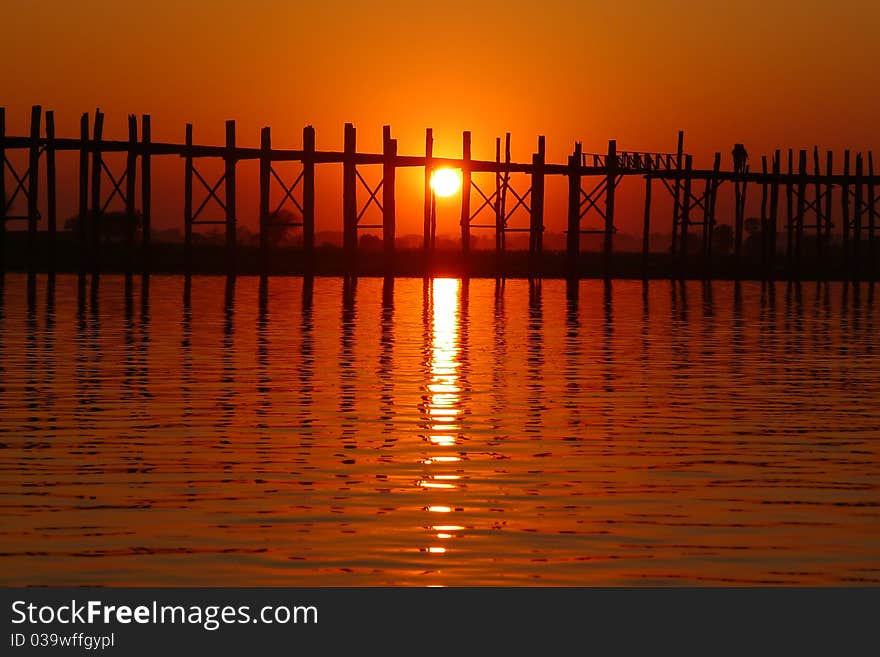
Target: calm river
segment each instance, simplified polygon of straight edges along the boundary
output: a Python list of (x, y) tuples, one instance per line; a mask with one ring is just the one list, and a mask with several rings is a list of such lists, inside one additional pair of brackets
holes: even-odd
[(216, 585), (461, 585), (880, 584), (880, 307), (871, 284), (640, 282), (408, 279), (272, 278), (262, 287), (258, 278), (157, 276), (142, 278), (5, 275), (0, 297), (0, 584)]

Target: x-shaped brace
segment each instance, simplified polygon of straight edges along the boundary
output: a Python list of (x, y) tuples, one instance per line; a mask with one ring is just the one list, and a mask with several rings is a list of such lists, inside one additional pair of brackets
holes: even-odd
[(358, 179), (369, 194), (369, 197), (360, 211), (357, 216), (358, 223), (371, 204), (374, 202), (381, 212), (384, 208), (376, 196), (383, 185), (384, 179), (380, 181), (373, 190), (361, 175), (360, 172), (354, 169)]
[(199, 207), (193, 215), (191, 219), (192, 224), (205, 207), (212, 197), (215, 199), (222, 209), (226, 209), (225, 203), (217, 196), (216, 192), (224, 181), (226, 177), (225, 173), (221, 175), (216, 184), (212, 188), (204, 179), (193, 165), (192, 170), (204, 188), (208, 191), (208, 195), (203, 200)]
[(103, 170), (107, 175), (113, 185), (114, 188), (104, 204), (101, 208), (101, 214), (104, 214), (114, 198), (118, 195), (125, 204), (126, 199), (121, 187), (127, 176), (128, 171), (126, 170), (122, 175), (118, 181), (115, 178), (106, 163), (101, 159), (101, 166)]
[(10, 209), (20, 190), (25, 198), (29, 198), (29, 193), (24, 182), (29, 175), (30, 169), (27, 169), (21, 177), (19, 177), (11, 162), (7, 158), (4, 163), (8, 167), (16, 181), (16, 186), (4, 209), (4, 213)]
[(275, 169), (270, 166), (270, 171), (285, 193), (283, 197), (275, 209), (271, 214), (272, 217), (276, 216), (282, 208), (287, 200), (289, 199), (301, 214), (304, 214), (303, 208), (293, 195), (294, 191), (303, 177), (305, 171), (301, 171), (290, 187), (287, 187), (275, 170)]

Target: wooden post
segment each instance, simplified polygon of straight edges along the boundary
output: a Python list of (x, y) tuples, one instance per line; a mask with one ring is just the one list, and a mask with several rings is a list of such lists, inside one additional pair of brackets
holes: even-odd
[(807, 155), (806, 150), (799, 150), (797, 189), (796, 224), (796, 234), (795, 243), (796, 251), (795, 255), (796, 261), (796, 266), (800, 269), (802, 258), (804, 230), (805, 201), (806, 189), (806, 167)]
[(35, 105), (31, 110), (29, 158), (27, 206), (28, 218), (28, 234), (27, 243), (29, 268), (34, 268), (36, 255), (34, 250), (39, 216), (39, 208), (38, 204), (39, 198), (39, 165), (41, 124), (42, 110), (41, 106)]
[[(703, 209), (701, 239), (701, 254), (705, 264), (707, 266), (711, 251), (712, 212), (713, 208), (712, 199), (714, 188), (714, 178), (717, 173), (714, 169), (713, 164), (713, 176), (706, 179), (705, 181), (703, 199)], [(716, 152), (716, 156), (720, 155)]]
[[(746, 179), (738, 177), (735, 181), (735, 218), (734, 237), (735, 241), (734, 246), (735, 260), (739, 267), (742, 256), (744, 225), (744, 219), (746, 200)], [(739, 176), (747, 171), (747, 166), (742, 172), (737, 174)]]
[(56, 153), (54, 111), (46, 111), (46, 170), (47, 204), (48, 252), (48, 263), (50, 272), (55, 270), (57, 230), (57, 189), (56, 166)]
[(713, 245), (715, 225), (717, 192), (719, 184), (719, 175), (721, 163), (721, 152), (716, 152), (714, 156), (713, 167), (713, 173), (711, 183), (709, 190), (709, 197), (704, 201), (708, 207), (708, 220), (706, 250), (706, 256), (707, 260), (711, 257)]
[(705, 264), (707, 264), (710, 250), (709, 240), (710, 210), (709, 203), (711, 195), (712, 183), (711, 178), (707, 178), (704, 185), (703, 202), (703, 208), (701, 228), (701, 255)]
[(270, 219), (269, 214), (270, 194), (271, 158), (271, 136), (269, 127), (261, 128), (259, 183), (260, 188), (259, 205), (259, 223), (260, 267), (261, 273), (265, 276), (268, 272), (269, 228)]
[(643, 219), (642, 260), (642, 269), (643, 277), (647, 277), (647, 272), (648, 260), (650, 249), (650, 220), (652, 196), (652, 188), (651, 163), (650, 156), (648, 156), (648, 171), (645, 176), (644, 214)]
[(826, 154), (826, 180), (825, 203), (825, 222), (824, 227), (825, 233), (824, 240), (826, 259), (829, 252), (830, 254), (832, 227), (832, 200), (833, 184), (832, 180), (833, 170), (833, 154), (830, 149)]
[(151, 232), (151, 115), (141, 115), (141, 140), (142, 144), (141, 163), (141, 182), (142, 242), (142, 265), (145, 271), (149, 271), (150, 260)]
[(500, 206), (501, 226), (500, 238), (501, 240), (501, 249), (506, 250), (507, 219), (506, 202), (509, 189), (510, 169), (511, 158), (510, 143), (511, 135), (508, 131), (505, 135), (505, 155), (504, 159), (505, 167), (503, 173), (501, 193), (498, 200)]
[(674, 189), (673, 220), (671, 250), (672, 257), (676, 255), (680, 215), (681, 174), (682, 168), (683, 146), (684, 132), (679, 130), (675, 163), (676, 169), (676, 173)]
[(97, 271), (100, 267), (100, 221), (99, 217), (101, 213), (101, 182), (103, 165), (101, 147), (104, 116), (100, 110), (96, 110), (94, 125), (92, 149), (92, 168), (91, 172), (92, 192), (92, 202), (90, 220), (91, 259), (93, 270)]
[[(471, 169), (470, 165), (471, 155), (471, 131), (464, 131), (462, 146), (462, 176), (461, 199), (461, 213), (460, 222), (462, 249), (466, 255), (470, 250), (470, 208), (471, 186)], [(426, 157), (430, 159), (430, 151), (432, 143), (432, 139), (429, 128), (426, 147)], [(426, 226), (430, 212), (429, 190), (426, 185)], [(426, 180), (430, 177), (426, 168)], [(430, 160), (426, 159), (426, 166)]]
[(603, 269), (606, 275), (610, 274), (613, 248), (613, 239), (615, 228), (615, 197), (618, 166), (616, 140), (609, 140), (606, 161), (606, 179), (605, 202), (606, 207), (605, 216), (603, 252)]
[(760, 215), (761, 247), (761, 264), (765, 271), (769, 260), (768, 255), (769, 235), (767, 214), (768, 192), (767, 173), (768, 175), (768, 165), (766, 156), (762, 156), (761, 160), (762, 164), (761, 198)]
[(567, 263), (570, 276), (577, 272), (577, 262), (579, 257), (580, 227), (581, 170), (582, 148), (581, 142), (576, 142), (573, 154), (568, 159), (568, 210), (567, 233)]
[(500, 138), (496, 138), (495, 145), (495, 160), (498, 167), (496, 170), (496, 185), (494, 198), (495, 224), (495, 238), (496, 252), (502, 252), (504, 243), (503, 241), (504, 231), (504, 210), (502, 206), (502, 190), (503, 180), (500, 166), (501, 164), (501, 142)]
[(871, 151), (868, 151), (867, 157), (868, 161), (868, 189), (867, 187), (868, 203), (867, 209), (868, 217), (868, 234), (869, 262), (872, 275), (876, 272), (876, 256), (875, 229), (875, 188), (874, 177), (873, 156)]
[(315, 240), (315, 164), (316, 134), (313, 126), (309, 125), (303, 129), (303, 190), (302, 194), (303, 202), (303, 246), (309, 268), (313, 263)]
[(864, 207), (863, 204), (863, 157), (862, 153), (857, 153), (855, 163), (855, 194), (853, 212), (853, 258), (857, 272), (862, 267), (860, 262), (861, 252), (862, 217)]
[(0, 271), (5, 271), (6, 233), (6, 205), (7, 201), (6, 197), (5, 180), (6, 163), (5, 142), (6, 138), (5, 129), (5, 107), (0, 107)]
[(688, 244), (690, 217), (691, 197), (692, 175), (692, 156), (688, 154), (685, 158), (685, 174), (683, 186), (683, 201), (679, 205), (681, 214), (680, 219), (680, 256), (683, 264), (687, 261), (688, 255)]
[(815, 231), (816, 237), (816, 266), (818, 267), (822, 260), (824, 250), (823, 237), (824, 239), (822, 205), (822, 186), (820, 180), (821, 173), (818, 147), (814, 145), (813, 154), (814, 176), (815, 176), (814, 191), (815, 202), (814, 207), (814, 211), (816, 223)]
[(192, 268), (193, 198), (193, 156), (192, 152), (193, 138), (193, 128), (192, 124), (187, 123), (185, 127), (185, 157), (184, 204), (184, 240), (185, 268), (187, 273), (191, 272)]
[(383, 245), (386, 256), (391, 257), (395, 250), (396, 226), (396, 201), (395, 197), (396, 175), (397, 140), (391, 138), (390, 126), (383, 126), (383, 179), (382, 188), (383, 238)]
[(135, 115), (128, 115), (128, 138), (129, 144), (126, 162), (126, 184), (125, 201), (126, 223), (126, 245), (127, 249), (126, 266), (126, 271), (131, 272), (136, 223), (136, 209), (135, 205), (137, 152), (138, 147), (137, 140), (137, 119)]
[(434, 245), (431, 241), (432, 202), (434, 198), (434, 192), (431, 188), (431, 177), (435, 171), (431, 159), (434, 155), (434, 130), (430, 128), (425, 128), (425, 210), (424, 223), (422, 227), (422, 238), (425, 251), (429, 253), (434, 250)]
[(356, 254), (357, 244), (357, 178), (355, 152), (356, 154), (356, 130), (352, 123), (346, 123), (344, 129), (343, 194), (343, 241), (347, 267), (351, 265)]
[(788, 173), (786, 185), (786, 216), (787, 220), (786, 227), (786, 257), (787, 265), (790, 269), (793, 261), (794, 233), (793, 194), (793, 153), (792, 149), (788, 149)]
[(777, 149), (774, 155), (772, 165), (772, 176), (770, 195), (770, 232), (768, 244), (768, 257), (767, 262), (770, 272), (775, 271), (778, 225), (779, 184), (779, 180), (781, 161), (781, 152)]
[(225, 204), (227, 267), (227, 275), (234, 275), (236, 271), (237, 222), (236, 201), (236, 168), (237, 158), (235, 150), (236, 146), (235, 120), (227, 120), (225, 125), (226, 139), (225, 168)]
[(544, 195), (545, 189), (544, 168), (546, 155), (545, 148), (545, 138), (542, 134), (538, 139), (538, 150), (532, 157), (531, 190), (530, 221), (530, 252), (534, 254), (540, 254), (543, 248), (544, 212)]
[(436, 194), (432, 194), (431, 201), (431, 214), (430, 237), (430, 249), (433, 254), (436, 247)]
[(89, 188), (89, 119), (88, 113), (83, 113), (80, 122), (79, 180), (79, 192), (78, 196), (79, 206), (77, 232), (77, 240), (80, 251), (80, 261), (81, 269), (85, 268), (87, 248), (87, 224), (90, 225), (88, 204)]
[(843, 250), (844, 262), (848, 265), (850, 250), (850, 210), (849, 187), (850, 165), (850, 152), (847, 148), (844, 152), (843, 177), (841, 188), (842, 214), (842, 226)]

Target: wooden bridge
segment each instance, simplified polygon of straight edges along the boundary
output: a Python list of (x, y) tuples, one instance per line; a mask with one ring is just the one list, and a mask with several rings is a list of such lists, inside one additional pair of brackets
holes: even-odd
[[(810, 237), (813, 261), (823, 263), (834, 246), (848, 266), (875, 271), (878, 176), (874, 174), (872, 154), (843, 152), (841, 171), (835, 172), (834, 154), (788, 150), (784, 164), (781, 150), (760, 158), (760, 169), (721, 170), (721, 153), (715, 153), (712, 169), (697, 169), (683, 149), (684, 134), (679, 132), (676, 152), (661, 153), (618, 151), (613, 139), (604, 153), (585, 153), (579, 141), (565, 163), (546, 163), (544, 136), (539, 137), (530, 162), (512, 162), (509, 135), (495, 141), (495, 160), (472, 159), (470, 131), (463, 133), (461, 158), (435, 157), (432, 129), (426, 130), (424, 155), (400, 155), (389, 126), (384, 126), (382, 153), (358, 153), (355, 126), (345, 124), (343, 151), (317, 151), (314, 127), (306, 126), (301, 149), (273, 148), (270, 127), (262, 128), (259, 148), (237, 147), (235, 121), (227, 121), (225, 145), (194, 144), (192, 124), (186, 124), (184, 143), (152, 142), (150, 115), (141, 116), (139, 137), (137, 116), (129, 115), (127, 140), (105, 139), (103, 113), (82, 114), (78, 139), (55, 136), (54, 112), (32, 107), (28, 136), (7, 136), (4, 108), (0, 108), (0, 254), (4, 253), (8, 223), (26, 222), (28, 255), (33, 252), (41, 222), (45, 223), (49, 267), (54, 264), (57, 232), (57, 152), (79, 152), (77, 236), (82, 269), (99, 270), (101, 258), (100, 222), (114, 199), (121, 199), (128, 216), (142, 215), (141, 244), (136, 244), (135, 221), (127, 221), (126, 249), (140, 249), (143, 266), (149, 269), (151, 242), (151, 166), (154, 157), (173, 156), (184, 159), (184, 245), (187, 269), (192, 265), (194, 229), (215, 223), (224, 227), (227, 271), (236, 270), (237, 239), (236, 164), (245, 160), (259, 160), (260, 195), (259, 208), (261, 270), (268, 270), (271, 228), (282, 225), (302, 228), (304, 262), (311, 263), (315, 250), (315, 167), (327, 163), (343, 164), (343, 243), (347, 262), (356, 262), (359, 229), (381, 229), (384, 253), (393, 258), (396, 232), (395, 176), (398, 168), (424, 168), (423, 250), (433, 252), (436, 242), (436, 203), (430, 183), (433, 171), (444, 166), (462, 171), (460, 230), (462, 252), (470, 252), (472, 230), (494, 230), (496, 251), (504, 252), (508, 233), (528, 232), (530, 258), (539, 258), (543, 250), (545, 183), (547, 176), (564, 176), (568, 182), (566, 254), (570, 273), (576, 274), (582, 234), (602, 234), (604, 267), (609, 272), (614, 252), (616, 188), (625, 176), (638, 176), (645, 181), (642, 253), (643, 267), (650, 256), (649, 238), (652, 225), (652, 196), (656, 181), (673, 200), (671, 258), (683, 262), (712, 260), (718, 190), (725, 186), (734, 190), (734, 260), (742, 259), (747, 191), (756, 187), (761, 194), (759, 237), (762, 264), (771, 270), (778, 258), (777, 238), (785, 234), (784, 260), (789, 272), (797, 272)], [(209, 159), (223, 160), (223, 172), (216, 181), (208, 180), (195, 165)], [(285, 180), (275, 163), (299, 162), (299, 173), (291, 180)], [(27, 168), (19, 174), (8, 155), (15, 150), (27, 151)], [(382, 178), (371, 186), (361, 172), (368, 165), (381, 165)], [(125, 153), (125, 167), (114, 174), (104, 155)], [(214, 204), (224, 212), (222, 221), (205, 220), (203, 211)], [(528, 187), (517, 189), (510, 179), (513, 172), (529, 175)], [(381, 212), (381, 223), (371, 224), (362, 220), (371, 206)], [(27, 201), (25, 214), (9, 214), (20, 194)], [(516, 226), (512, 221), (516, 212), (528, 214), (528, 226)], [(295, 207), (302, 220), (287, 222), (286, 206)], [(41, 211), (40, 164), (44, 163), (44, 217)], [(270, 205), (273, 186), (282, 192), (280, 204)], [(831, 219), (838, 204), (840, 229)], [(488, 184), (474, 174), (494, 174)], [(196, 190), (203, 196), (196, 206)]]

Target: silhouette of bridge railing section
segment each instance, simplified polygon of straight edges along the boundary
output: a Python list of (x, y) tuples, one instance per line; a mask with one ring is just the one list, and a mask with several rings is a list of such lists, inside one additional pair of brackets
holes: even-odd
[[(225, 145), (196, 145), (191, 124), (185, 126), (183, 144), (152, 141), (150, 115), (138, 118), (129, 115), (127, 140), (104, 138), (104, 114), (96, 110), (90, 132), (89, 114), (81, 115), (79, 138), (61, 138), (55, 135), (54, 113), (46, 111), (43, 135), (41, 107), (32, 107), (28, 136), (7, 136), (4, 108), (0, 110), (0, 253), (5, 253), (6, 224), (26, 221), (28, 262), (36, 262), (37, 234), (45, 217), (47, 266), (54, 267), (57, 226), (57, 152), (79, 152), (78, 212), (75, 230), (83, 267), (99, 268), (102, 249), (121, 248), (118, 243), (102, 243), (101, 233), (114, 203), (126, 218), (123, 243), (133, 257), (138, 224), (140, 220), (140, 263), (148, 269), (152, 235), (152, 164), (154, 157), (175, 156), (184, 160), (184, 241), (187, 267), (192, 266), (194, 232), (207, 225), (223, 225), (227, 270), (235, 271), (238, 250), (237, 163), (247, 160), (259, 160), (260, 263), (268, 270), (271, 231), (278, 226), (301, 228), (304, 262), (312, 264), (315, 250), (315, 166), (328, 163), (342, 164), (342, 229), (346, 262), (355, 264), (360, 230), (381, 230), (384, 252), (391, 259), (395, 249), (396, 225), (395, 181), (397, 168), (420, 167), (424, 170), (423, 248), (430, 254), (436, 246), (436, 202), (431, 185), (431, 174), (440, 167), (458, 168), (462, 175), (460, 228), (462, 251), (470, 252), (472, 230), (494, 230), (496, 251), (506, 250), (508, 233), (528, 232), (530, 256), (539, 256), (543, 250), (545, 181), (548, 176), (564, 176), (568, 183), (566, 251), (572, 273), (578, 273), (581, 234), (603, 234), (603, 263), (610, 268), (614, 250), (616, 188), (626, 176), (645, 180), (642, 246), (643, 266), (648, 267), (654, 181), (673, 199), (671, 256), (683, 263), (708, 262), (714, 257), (718, 191), (727, 184), (734, 189), (733, 256), (737, 264), (744, 256), (745, 233), (749, 233), (750, 259), (757, 234), (761, 262), (770, 270), (777, 266), (779, 235), (785, 235), (784, 263), (795, 273), (805, 255), (822, 263), (834, 248), (849, 266), (868, 259), (874, 269), (876, 254), (877, 189), (880, 179), (874, 172), (872, 154), (844, 152), (842, 170), (836, 173), (831, 151), (821, 158), (818, 149), (787, 152), (785, 167), (781, 150), (760, 158), (759, 171), (746, 166), (722, 171), (720, 153), (715, 153), (712, 169), (695, 169), (692, 155), (684, 153), (684, 134), (680, 131), (675, 152), (620, 151), (612, 139), (605, 153), (587, 153), (578, 141), (566, 163), (547, 163), (545, 138), (540, 136), (529, 162), (512, 162), (509, 133), (495, 140), (494, 160), (473, 159), (470, 132), (463, 132), (461, 157), (435, 157), (432, 130), (427, 128), (424, 155), (400, 155), (389, 126), (383, 128), (382, 153), (358, 153), (355, 126), (345, 124), (343, 151), (318, 151), (314, 127), (304, 127), (301, 149), (273, 148), (270, 127), (262, 128), (259, 148), (237, 146), (235, 121), (226, 121)], [(747, 192), (756, 188), (760, 194), (760, 218), (746, 222)], [(211, 159), (222, 162), (222, 173), (215, 179), (206, 173)], [(279, 168), (283, 162), (298, 167), (291, 178)], [(369, 182), (369, 167), (382, 167), (379, 179)], [(40, 162), (44, 162), (45, 193), (41, 197)], [(222, 220), (208, 217), (211, 207), (222, 210)], [(16, 150), (26, 156), (23, 163), (14, 163)]]

